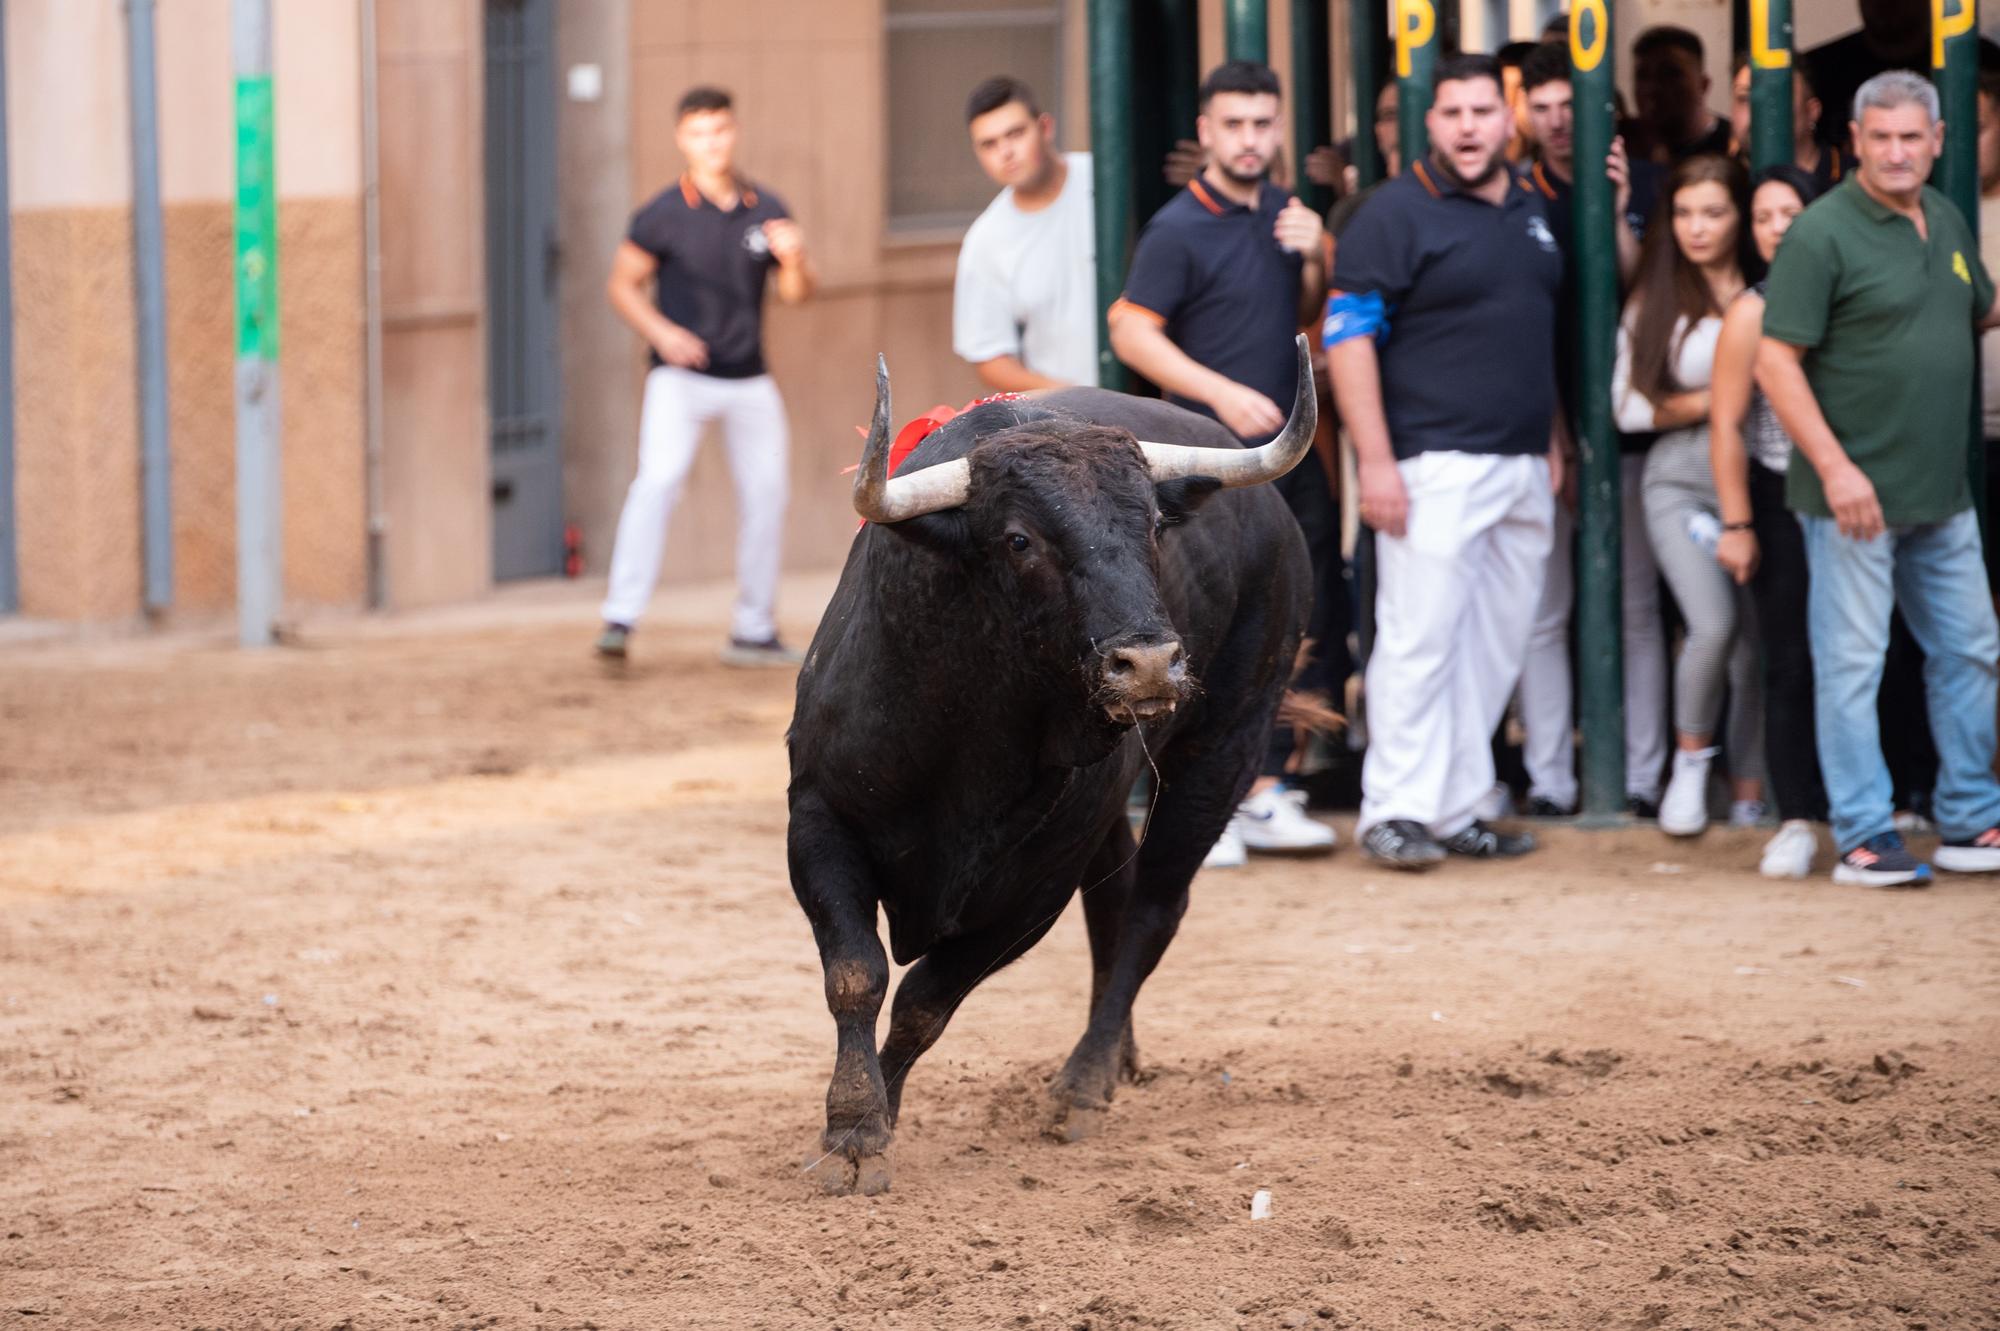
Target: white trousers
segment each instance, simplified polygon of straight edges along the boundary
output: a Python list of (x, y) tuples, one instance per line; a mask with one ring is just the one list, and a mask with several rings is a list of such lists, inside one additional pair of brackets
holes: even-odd
[[(1641, 486), (1645, 456), (1631, 453), (1621, 460), (1621, 596), (1627, 793), (1657, 802), (1668, 746), (1666, 715), (1667, 664), (1659, 594), (1659, 573), (1647, 533)], [(1519, 714), (1525, 733), (1523, 760), (1530, 779), (1529, 795), (1573, 807), (1578, 799), (1569, 626), (1574, 603), (1573, 516), (1559, 505), (1553, 546), (1519, 685)]]
[(731, 636), (750, 641), (763, 641), (775, 636), (774, 603), (781, 561), (782, 527), (788, 492), (788, 428), (781, 397), (771, 376), (724, 380), (672, 366), (659, 366), (647, 375), (642, 407), (638, 472), (629, 490), (618, 525), (602, 618), (607, 622), (633, 626), (645, 610), (657, 582), (670, 518), (694, 458), (703, 425), (720, 420), (738, 501), (737, 576), (739, 593), (732, 613)]
[(1410, 503), (1405, 537), (1377, 536), (1376, 636), (1366, 675), (1369, 746), (1364, 760), (1359, 831), (1388, 820), (1412, 820), (1442, 839), (1472, 823), (1475, 806), (1495, 782), (1490, 740), (1521, 672), (1523, 657), (1550, 550), (1555, 507), (1546, 457), (1430, 452), (1398, 464)]

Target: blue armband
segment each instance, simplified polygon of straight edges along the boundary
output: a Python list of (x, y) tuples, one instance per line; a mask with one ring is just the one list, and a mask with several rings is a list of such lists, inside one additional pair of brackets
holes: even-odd
[(1389, 329), (1387, 312), (1379, 292), (1355, 293), (1337, 292), (1329, 298), (1322, 333), (1323, 345), (1328, 348), (1356, 337), (1373, 337), (1379, 342), (1386, 340)]

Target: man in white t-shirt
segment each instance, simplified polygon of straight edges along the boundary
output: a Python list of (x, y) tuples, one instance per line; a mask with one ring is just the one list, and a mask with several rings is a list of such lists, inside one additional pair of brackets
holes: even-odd
[(983, 81), (969, 96), (967, 110), (972, 147), (983, 170), (1003, 190), (967, 231), (958, 260), (954, 294), (954, 352), (974, 366), (983, 382), (995, 391), (1019, 391), (1098, 382), (1098, 357), (1092, 176), (1089, 155), (1056, 152), (1054, 118), (1040, 111), (1029, 87), (1005, 75)]

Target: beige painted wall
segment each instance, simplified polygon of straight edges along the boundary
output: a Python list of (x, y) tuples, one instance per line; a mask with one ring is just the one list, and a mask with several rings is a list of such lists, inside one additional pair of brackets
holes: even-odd
[[(131, 189), (126, 11), (122, 0), (12, 0), (6, 7), (10, 192), (15, 211), (129, 204)], [(345, 197), (360, 191), (358, 0), (275, 0), (273, 45), (279, 185), (284, 197)], [(233, 129), (230, 0), (157, 0), (156, 21), (162, 187), (166, 202), (229, 199), (233, 193)]]
[[(18, 367), (17, 454), (23, 611), (56, 618), (112, 621), (138, 613), (142, 578), (126, 11), (120, 0), (16, 0), (6, 8)], [(286, 589), (291, 604), (358, 604), (363, 594), (360, 239), (354, 0), (278, 0), (275, 36), (278, 97)], [(157, 60), (163, 186), (176, 613), (225, 612), (234, 596), (233, 256), (230, 203), (234, 158), (227, 0), (160, 0)]]
[(403, 608), (481, 595), (491, 584), (491, 509), (486, 370), (481, 111), (483, 57), (480, 0), (377, 0), (380, 138), (381, 266), (384, 379), (384, 484), (388, 524), (383, 543), (389, 603)]
[[(351, 197), (361, 189), (360, 92), (359, 78), (360, 0), (273, 0), (273, 73), (276, 90), (277, 173), (281, 191), (288, 198)], [(234, 190), (231, 0), (157, 0), (158, 57), (163, 111), (161, 131), (162, 188), (168, 202), (230, 199)], [(122, 9), (121, 0), (109, 0), (107, 8)]]
[(7, 99), (10, 201), (15, 212), (63, 208), (92, 208), (126, 205), (130, 198), (130, 173), (125, 16), (117, 0), (15, 0), (6, 6)]

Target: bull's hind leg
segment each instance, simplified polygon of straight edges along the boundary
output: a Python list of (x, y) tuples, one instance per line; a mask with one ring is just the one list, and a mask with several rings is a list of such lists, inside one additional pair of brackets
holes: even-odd
[(1139, 847), (1107, 967), (1096, 985), (1089, 1025), (1051, 1088), (1052, 1133), (1073, 1142), (1099, 1130), (1129, 1057), (1132, 1008), (1138, 992), (1175, 935), (1187, 907), (1189, 883), (1252, 781), (1266, 731), (1253, 723), (1229, 732), (1216, 748), (1170, 755), (1162, 764), (1161, 789), (1144, 844)]
[(788, 836), (788, 855), (794, 891), (811, 924), (821, 954), (827, 1004), (836, 1024), (835, 1065), (826, 1098), (826, 1125), (821, 1144), (823, 1153), (810, 1168), (829, 1192), (880, 1192), (889, 1185), (885, 1153), (892, 1136), (892, 1117), (874, 1044), (875, 1023), (888, 988), (888, 962), (876, 931), (876, 898), (862, 857), (841, 825), (811, 795), (795, 796)]

